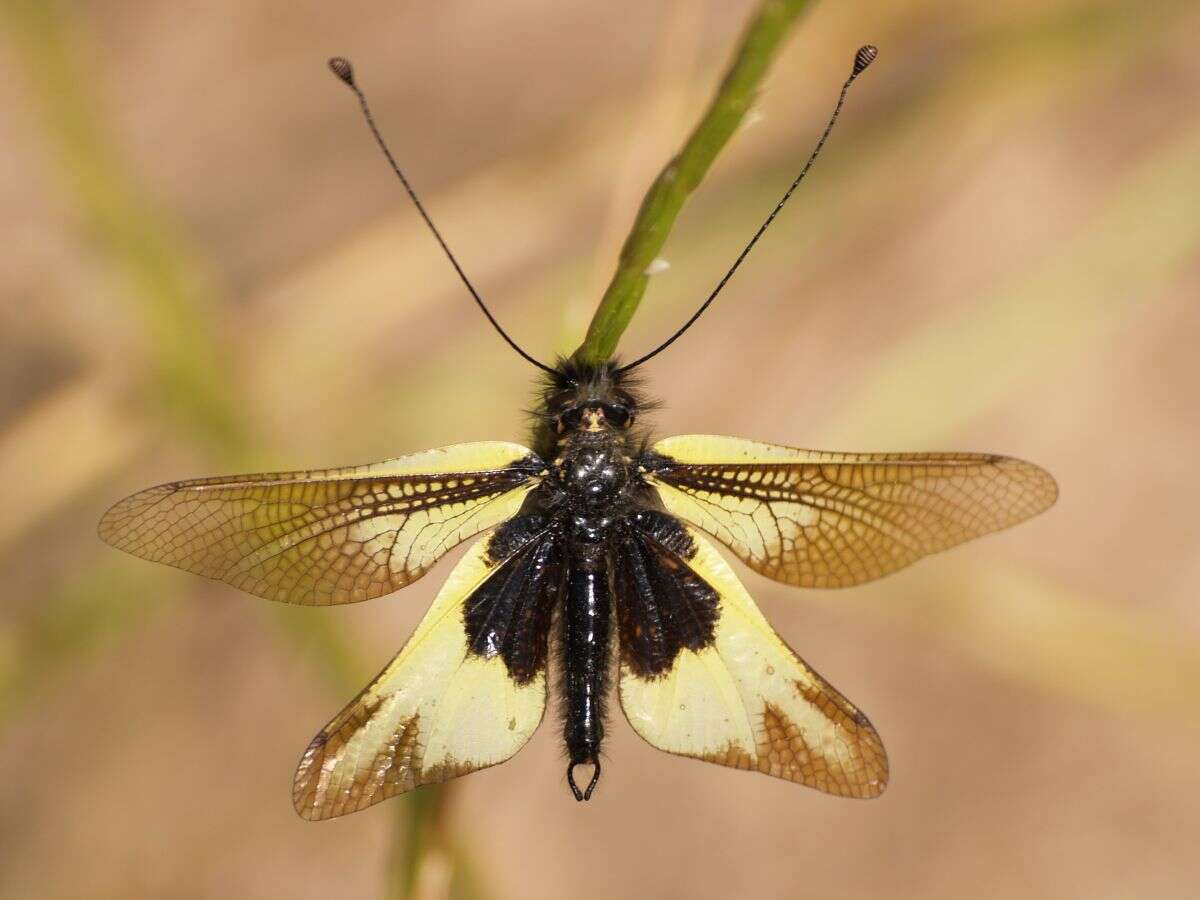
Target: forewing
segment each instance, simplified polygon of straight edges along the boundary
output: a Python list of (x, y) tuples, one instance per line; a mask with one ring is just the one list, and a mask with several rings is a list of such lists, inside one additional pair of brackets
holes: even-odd
[(505, 441), (455, 445), (366, 466), (324, 470), (211, 478), (166, 484), (136, 493), (113, 506), (100, 521), (99, 536), (119, 550), (228, 583), (259, 597), (310, 606), (356, 602), (387, 594), (421, 577), (439, 557), (461, 541), (514, 515), (529, 489), (537, 482), (540, 464), (528, 449)]
[[(545, 634), (526, 631), (524, 639), (531, 649), (514, 654), (512, 641), (479, 654), (471, 646), (466, 608), (481, 591), (501, 596), (494, 579), (505, 583), (528, 555), (537, 555), (543, 545), (535, 542), (511, 551), (508, 559), (492, 559), (490, 536), (476, 543), (453, 570), (430, 609), (401, 652), (369, 686), (314, 738), (302, 757), (295, 776), (292, 796), (298, 813), (305, 819), (322, 819), (345, 815), (421, 785), (440, 782), (508, 760), (525, 744), (542, 719), (546, 701), (545, 652), (536, 666), (516, 675), (510, 669), (514, 658), (527, 661), (545, 646)], [(524, 617), (510, 605), (511, 620), (520, 623)]]
[(871, 799), (884, 791), (888, 777), (888, 760), (879, 736), (866, 717), (794, 653), (774, 631), (720, 555), (694, 528), (686, 529), (695, 544), (686, 565), (716, 591), (720, 601), (713, 643), (698, 651), (682, 649), (667, 672), (654, 677), (639, 675), (626, 659), (622, 661), (620, 693), (622, 707), (633, 728), (651, 745), (669, 752), (782, 778), (840, 796)]
[(1015, 524), (1048, 508), (1057, 498), (1057, 485), (1049, 474), (1033, 464), (1003, 456), (971, 453), (855, 454), (811, 451), (717, 436), (685, 435), (666, 439), (653, 446), (647, 478), (656, 486), (668, 510), (724, 543), (753, 569), (774, 580), (805, 587), (845, 587), (866, 582), (903, 568), (922, 557)]

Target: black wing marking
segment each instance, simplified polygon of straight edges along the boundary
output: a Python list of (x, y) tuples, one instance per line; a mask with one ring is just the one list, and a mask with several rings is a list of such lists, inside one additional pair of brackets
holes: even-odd
[(717, 593), (686, 563), (695, 553), (694, 543), (680, 522), (667, 514), (652, 510), (642, 510), (630, 517), (627, 528), (618, 540), (610, 562), (618, 612), (621, 658), (632, 673), (640, 677), (651, 678), (662, 675), (671, 669), (678, 654), (685, 649), (698, 652), (712, 643), (719, 610)]
[(324, 819), (349, 813), (422, 785), (441, 782), (507, 760), (525, 744), (543, 718), (547, 692), (544, 668), (520, 684), (497, 653), (488, 658), (471, 651), (464, 623), (464, 606), (507, 560), (492, 557), (490, 539), (478, 540), (453, 568), (429, 610), (402, 650), (373, 682), (314, 738), (300, 760), (293, 786), (293, 800), (300, 815), (308, 819)]
[(549, 630), (554, 604), (562, 589), (564, 573), (563, 549), (559, 538), (549, 530), (546, 518), (539, 514), (517, 517), (504, 524), (490, 539), (487, 552), (490, 559), (504, 562), (470, 597), (464, 606), (463, 615), (469, 651), (486, 659), (498, 656), (502, 658), (512, 679), (518, 684), (527, 684), (545, 670)]
[(622, 660), (620, 703), (633, 728), (649, 743), (665, 751), (782, 778), (841, 796), (863, 798), (879, 796), (887, 786), (888, 762), (881, 740), (865, 715), (800, 659), (770, 626), (724, 560), (696, 530), (686, 529), (696, 548), (687, 564), (718, 596), (719, 612), (712, 644), (698, 651), (678, 652), (670, 669), (652, 678), (637, 674), (627, 658)]

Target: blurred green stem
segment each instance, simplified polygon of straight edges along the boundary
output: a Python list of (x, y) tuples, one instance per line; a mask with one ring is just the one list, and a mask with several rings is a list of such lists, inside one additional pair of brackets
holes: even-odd
[(630, 233), (623, 245), (615, 272), (590, 323), (585, 339), (573, 356), (582, 362), (597, 363), (610, 359), (639, 305), (648, 283), (647, 269), (659, 255), (687, 198), (697, 188), (717, 156), (737, 130), (756, 98), (760, 87), (780, 47), (800, 13), (808, 7), (813, 0), (768, 0), (762, 3), (745, 30), (730, 67), (708, 109), (677, 155), (661, 171), (643, 200)]

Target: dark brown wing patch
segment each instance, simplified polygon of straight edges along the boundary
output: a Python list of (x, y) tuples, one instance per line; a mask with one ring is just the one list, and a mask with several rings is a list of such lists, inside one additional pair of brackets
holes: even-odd
[(326, 771), (325, 761), (335, 759), (352, 737), (369, 722), (375, 710), (370, 706), (351, 706), (312, 741), (301, 758), (293, 783), (293, 804), (300, 816), (310, 820), (326, 819), (358, 811), (421, 785), (440, 783), (475, 770), (477, 766), (456, 764), (452, 761), (428, 768), (424, 766), (419, 713), (407, 719), (376, 748), (374, 758), (366, 769), (368, 776), (359, 779), (339, 781), (335, 791)]
[(856, 716), (848, 716), (832, 698), (841, 696), (824, 693), (815, 695), (806, 693), (806, 701), (813, 703), (841, 729), (844, 743), (854, 752), (842, 755), (825, 753), (825, 748), (811, 746), (802, 729), (780, 707), (764, 702), (757, 746), (754, 756), (732, 743), (719, 752), (700, 757), (707, 761), (735, 768), (754, 771), (809, 786), (833, 795), (862, 799), (877, 797), (885, 790), (888, 778), (887, 757), (878, 735), (865, 716), (855, 710)]

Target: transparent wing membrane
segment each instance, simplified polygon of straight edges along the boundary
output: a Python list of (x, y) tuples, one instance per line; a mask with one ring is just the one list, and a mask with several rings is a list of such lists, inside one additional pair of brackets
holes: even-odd
[(1035, 465), (1008, 457), (976, 453), (859, 454), (810, 451), (717, 436), (689, 435), (661, 440), (652, 450), (665, 459), (650, 476), (669, 511), (721, 541), (753, 569), (780, 582), (807, 587), (846, 587), (872, 580), (907, 566), (925, 556), (1021, 522), (1054, 504), (1058, 488), (1050, 475)]
[(387, 594), (416, 580), (442, 555), (463, 540), (512, 516), (536, 480), (537, 465), (530, 451), (516, 444), (488, 442), (453, 446), (366, 466), (313, 471), (210, 478), (172, 483), (144, 490), (115, 504), (100, 521), (99, 534), (108, 543), (131, 554), (225, 582), (262, 598), (295, 604), (324, 605), (356, 602)]

